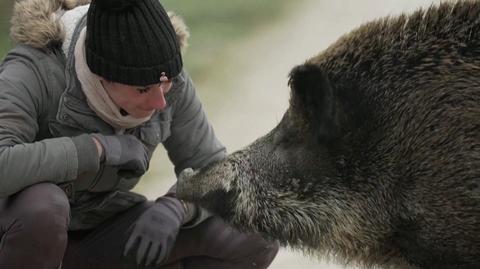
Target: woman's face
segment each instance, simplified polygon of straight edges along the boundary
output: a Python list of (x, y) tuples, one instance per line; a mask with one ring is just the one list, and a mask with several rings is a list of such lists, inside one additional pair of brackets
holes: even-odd
[(101, 79), (102, 84), (112, 100), (115, 104), (125, 111), (131, 116), (135, 118), (142, 118), (151, 116), (154, 112), (163, 110), (167, 105), (165, 95), (172, 87), (172, 81), (163, 76), (159, 83), (147, 86), (133, 86), (105, 80)]

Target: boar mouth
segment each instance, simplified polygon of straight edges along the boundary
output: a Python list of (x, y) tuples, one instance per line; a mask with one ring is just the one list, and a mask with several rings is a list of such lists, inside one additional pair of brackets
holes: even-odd
[(237, 201), (238, 193), (235, 191), (228, 191), (228, 192), (221, 190), (215, 190), (210, 192), (209, 192), (203, 196), (203, 197), (196, 201), (199, 205), (205, 208), (227, 220), (231, 220), (234, 215), (234, 210), (233, 210), (236, 199)]
[[(232, 169), (233, 165), (227, 162), (222, 162), (206, 168), (201, 171), (194, 171), (189, 168), (182, 171), (178, 176), (177, 189), (177, 197), (181, 199), (195, 203), (225, 218), (229, 218), (232, 214), (232, 208), (238, 196), (232, 185), (235, 181), (236, 169)], [(225, 171), (230, 171), (227, 173), (223, 172)], [(226, 166), (230, 169), (225, 169)]]

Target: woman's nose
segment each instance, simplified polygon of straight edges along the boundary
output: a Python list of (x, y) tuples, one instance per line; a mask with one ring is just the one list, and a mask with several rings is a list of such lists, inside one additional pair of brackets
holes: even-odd
[(150, 108), (151, 109), (159, 110), (163, 110), (166, 106), (167, 105), (164, 94), (164, 90), (162, 86), (158, 85), (159, 86), (154, 86), (154, 88), (148, 93), (150, 93), (147, 101)]

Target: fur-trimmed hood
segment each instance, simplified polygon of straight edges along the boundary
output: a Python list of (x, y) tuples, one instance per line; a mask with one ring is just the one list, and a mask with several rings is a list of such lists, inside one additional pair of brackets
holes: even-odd
[[(10, 36), (13, 42), (20, 44), (26, 44), (36, 48), (46, 48), (53, 44), (63, 43), (65, 36), (65, 30), (60, 20), (60, 15), (64, 11), (72, 9), (78, 6), (89, 4), (92, 0), (19, 0), (15, 4), (11, 22)], [(189, 34), (187, 27), (182, 18), (172, 12), (167, 12), (175, 29), (180, 46), (183, 51), (186, 47)]]

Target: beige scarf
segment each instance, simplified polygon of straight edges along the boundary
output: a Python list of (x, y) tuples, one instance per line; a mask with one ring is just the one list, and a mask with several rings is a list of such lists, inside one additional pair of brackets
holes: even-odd
[(86, 27), (81, 32), (75, 46), (75, 50), (74, 54), (75, 60), (75, 69), (83, 91), (86, 96), (89, 107), (103, 120), (118, 130), (119, 129), (126, 129), (135, 127), (149, 120), (152, 117), (136, 118), (128, 115), (124, 117), (120, 112), (120, 108), (112, 100), (103, 86), (99, 77), (91, 72), (86, 62), (85, 49)]

